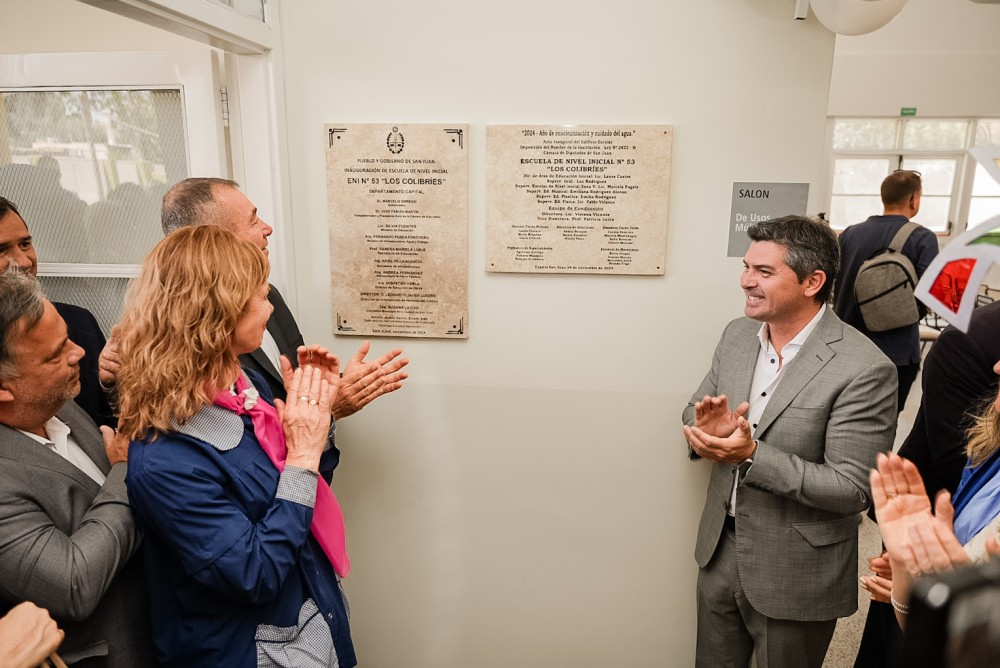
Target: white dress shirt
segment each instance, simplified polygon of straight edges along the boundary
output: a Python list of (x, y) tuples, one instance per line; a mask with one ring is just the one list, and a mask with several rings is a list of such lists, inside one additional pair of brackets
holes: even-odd
[(23, 434), (48, 447), (72, 464), (100, 485), (104, 484), (106, 477), (101, 470), (75, 440), (70, 433), (70, 427), (54, 416), (44, 424), (44, 429), (50, 438), (45, 438), (23, 430), (18, 430)]
[(280, 359), (280, 350), (273, 336), (265, 329), (261, 345), (261, 349), (272, 363), (276, 371), (281, 372)]
[[(815, 329), (827, 308), (824, 303), (817, 313), (796, 336), (781, 349), (780, 357), (774, 350), (769, 339), (769, 331), (767, 323), (762, 324), (758, 333), (760, 348), (753, 377), (749, 401), (750, 405), (746, 418), (751, 428), (751, 434), (755, 436), (757, 425), (781, 379), (785, 368), (795, 357), (809, 336)], [(734, 466), (734, 479), (728, 514), (735, 517), (735, 511), (737, 491), (741, 477), (739, 467)], [(743, 467), (742, 475), (746, 474), (748, 467)], [(752, 458), (744, 462), (752, 465)]]

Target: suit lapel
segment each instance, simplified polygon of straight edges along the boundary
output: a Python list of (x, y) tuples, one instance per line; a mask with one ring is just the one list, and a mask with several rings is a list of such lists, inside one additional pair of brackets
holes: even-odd
[(291, 345), (277, 317), (270, 317), (267, 324), (267, 329), (274, 339), (281, 354), (289, 355), (289, 349)]
[(74, 440), (106, 476), (110, 471), (111, 467), (104, 444), (103, 435), (86, 413), (73, 402), (69, 400), (57, 414), (57, 417), (68, 425)]
[[(275, 341), (280, 354), (286, 355), (294, 367), (296, 363), (296, 351), (292, 349), (292, 345), (288, 338), (280, 321), (282, 315), (287, 311), (280, 296), (272, 284), (269, 291), (268, 299), (274, 307), (274, 311), (268, 320), (266, 328)], [(262, 371), (270, 376), (280, 386), (284, 384), (281, 374), (261, 348), (259, 348), (248, 354), (259, 366)]]
[(734, 386), (730, 400), (730, 409), (735, 409), (742, 401), (749, 400), (753, 377), (760, 348), (760, 344), (755, 330), (754, 335), (747, 337), (739, 337), (738, 344), (742, 348), (737, 356), (737, 366), (734, 376)]
[[(249, 356), (258, 364), (262, 371), (273, 377), (276, 381), (283, 382), (279, 372), (273, 365), (268, 357), (261, 348), (259, 348), (249, 353)], [(269, 323), (268, 327), (268, 331), (271, 331)], [(273, 331), (271, 336), (274, 336)]]
[[(72, 479), (95, 495), (100, 492), (101, 486), (75, 466), (46, 446), (6, 425), (0, 424), (0, 458), (4, 458), (32, 468), (56, 472)], [(92, 451), (82, 441), (88, 440), (81, 437), (78, 441), (90, 455)], [(81, 411), (70, 399), (66, 406), (72, 405), (76, 410)], [(106, 454), (103, 459), (103, 465), (97, 460), (99, 466), (107, 466)], [(62, 413), (66, 410), (65, 406), (58, 415), (63, 420)]]
[(814, 330), (784, 371), (776, 390), (760, 418), (755, 433), (762, 434), (836, 354), (828, 344), (842, 338), (843, 326), (828, 306), (826, 311)]

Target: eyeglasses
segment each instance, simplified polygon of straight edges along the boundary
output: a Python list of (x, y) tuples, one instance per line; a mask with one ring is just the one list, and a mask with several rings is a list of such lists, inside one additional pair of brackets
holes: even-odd
[(911, 174), (919, 178), (922, 176), (920, 171), (914, 170), (896, 169), (891, 173), (896, 174), (900, 174), (902, 173)]

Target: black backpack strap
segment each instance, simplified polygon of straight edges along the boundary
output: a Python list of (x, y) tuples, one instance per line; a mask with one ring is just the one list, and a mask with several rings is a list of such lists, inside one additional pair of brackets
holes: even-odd
[(912, 233), (920, 226), (912, 221), (907, 221), (897, 232), (894, 236), (887, 249), (897, 253), (900, 253), (904, 245)]

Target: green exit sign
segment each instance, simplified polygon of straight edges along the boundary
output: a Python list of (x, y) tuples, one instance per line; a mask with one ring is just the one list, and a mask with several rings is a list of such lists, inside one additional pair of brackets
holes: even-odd
[(917, 111), (915, 107), (902, 107), (901, 110), (901, 116), (916, 116), (916, 111)]

